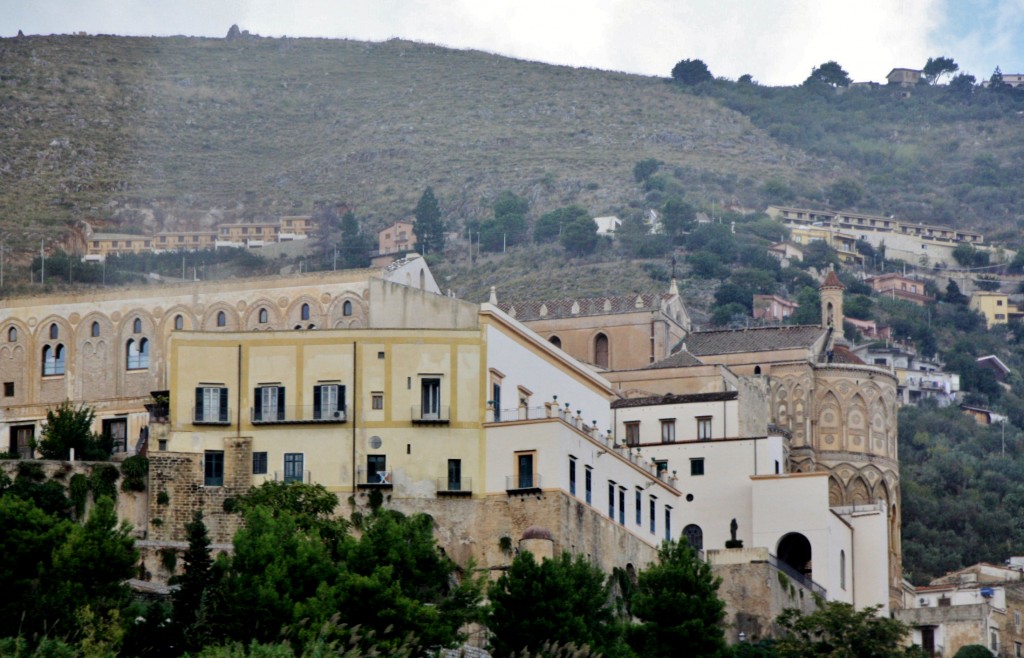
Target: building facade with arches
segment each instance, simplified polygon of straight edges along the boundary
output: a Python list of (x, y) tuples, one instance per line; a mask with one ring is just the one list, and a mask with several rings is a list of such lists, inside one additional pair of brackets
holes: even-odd
[(419, 287), (433, 294), (440, 293), (423, 259), (416, 257), (396, 262), (384, 270), (370, 269), (220, 281), (207, 281), (128, 288), (110, 288), (81, 293), (5, 299), (0, 302), (0, 379), (3, 395), (0, 401), (0, 451), (30, 455), (29, 440), (38, 436), (47, 410), (68, 399), (96, 409), (96, 431), (111, 434), (119, 450), (132, 452), (149, 421), (144, 405), (151, 401), (152, 392), (168, 389), (168, 340), (177, 331), (270, 331), (369, 327), (369, 281), (374, 278)]

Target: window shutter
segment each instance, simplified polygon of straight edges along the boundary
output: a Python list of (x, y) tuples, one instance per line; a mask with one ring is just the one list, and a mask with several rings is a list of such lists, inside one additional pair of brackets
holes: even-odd
[(228, 388), (224, 387), (219, 390), (220, 398), (220, 410), (219, 414), (220, 416), (219, 420), (222, 422), (228, 422)]
[(321, 408), (321, 396), (323, 387), (318, 385), (314, 387), (313, 415), (314, 419), (321, 419), (322, 415)]
[(285, 420), (285, 388), (281, 386), (277, 387), (278, 399), (278, 420)]
[(203, 388), (197, 387), (195, 390), (195, 403), (194, 420), (199, 420), (203, 419)]
[(254, 418), (257, 420), (262, 420), (262, 389), (258, 387), (254, 389)]

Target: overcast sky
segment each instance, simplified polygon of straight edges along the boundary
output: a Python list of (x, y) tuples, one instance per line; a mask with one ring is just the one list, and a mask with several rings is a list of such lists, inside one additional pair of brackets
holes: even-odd
[(998, 64), (1004, 73), (1024, 72), (1024, 0), (0, 0), (0, 36), (83, 32), (92, 34), (224, 36), (232, 24), (263, 36), (311, 36), (378, 41), (395, 37), (457, 48), (477, 49), (530, 60), (667, 77), (676, 61), (687, 58), (702, 58), (715, 75), (734, 79), (747, 72), (764, 85), (800, 84), (814, 66), (829, 60), (839, 61), (855, 81), (881, 81), (892, 67), (921, 68), (929, 56), (952, 56), (964, 71), (986, 80)]

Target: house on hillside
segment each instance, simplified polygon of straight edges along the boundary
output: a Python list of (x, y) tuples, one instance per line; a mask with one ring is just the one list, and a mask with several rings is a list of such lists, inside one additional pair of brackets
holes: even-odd
[(781, 242), (771, 245), (768, 249), (768, 254), (780, 261), (783, 267), (787, 267), (794, 261), (802, 261), (804, 256), (804, 251), (803, 247), (792, 242)]
[(405, 253), (414, 250), (416, 243), (416, 236), (414, 230), (414, 222), (410, 220), (399, 220), (378, 232), (378, 255), (389, 255)]
[(866, 278), (865, 283), (869, 285), (876, 294), (888, 296), (894, 299), (899, 299), (913, 303), (919, 306), (924, 306), (935, 301), (935, 296), (925, 293), (925, 281), (904, 276), (897, 273), (891, 273)]
[(906, 87), (911, 87), (917, 85), (921, 80), (923, 76), (923, 70), (904, 68), (894, 68), (887, 74), (886, 79), (888, 84)]
[(795, 302), (776, 295), (757, 294), (753, 296), (753, 318), (761, 320), (771, 323), (776, 323), (783, 322), (791, 316), (800, 305)]
[(615, 216), (604, 216), (602, 217), (595, 217), (593, 220), (597, 227), (597, 233), (600, 235), (605, 235), (614, 234), (622, 224), (622, 220)]

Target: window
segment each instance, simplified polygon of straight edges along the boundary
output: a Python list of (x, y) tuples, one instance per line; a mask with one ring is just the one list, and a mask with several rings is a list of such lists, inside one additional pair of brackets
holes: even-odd
[(517, 453), (516, 457), (517, 477), (517, 488), (522, 489), (529, 489), (538, 486), (534, 470), (534, 453)]
[[(492, 381), (492, 398), (491, 400), (494, 418), (494, 422), (500, 422), (501, 418), (501, 379), (499, 378)], [(492, 370), (492, 377), (496, 377), (495, 376)]]
[(642, 526), (642, 490), (639, 488), (637, 488), (635, 494), (635, 508), (636, 524), (638, 527)]
[(135, 318), (133, 322), (133, 333), (141, 333), (142, 329), (142, 322), (140, 318)]
[(440, 386), (441, 382), (440, 378), (423, 378), (421, 381), (421, 413), (420, 417), (425, 420), (437, 420), (441, 419), (440, 393)]
[(149, 340), (143, 337), (141, 340), (129, 339), (126, 347), (127, 357), (127, 369), (132, 370), (147, 369), (149, 365)]
[(1021, 615), (1020, 611), (1014, 611), (1014, 626), (1019, 630), (1021, 626)]
[(342, 312), (343, 316), (352, 316), (352, 305), (351, 301), (346, 300), (343, 304), (342, 308)]
[(691, 476), (703, 476), (705, 473), (704, 462), (704, 458), (691, 458), (690, 461), (690, 472)]
[(690, 524), (683, 528), (683, 536), (693, 549), (698, 551), (703, 550), (703, 533), (701, 528), (694, 524)]
[(668, 468), (668, 460), (654, 460), (656, 468), (656, 474), (659, 479), (662, 479), (667, 474)]
[(257, 422), (263, 422), (276, 420), (281, 421), (285, 419), (285, 387), (276, 385), (258, 386), (254, 392), (254, 409), (253, 420)]
[(91, 337), (100, 337), (100, 325), (98, 321), (94, 321), (91, 325)]
[(216, 318), (216, 327), (226, 327), (226, 315), (224, 311), (218, 311)]
[(204, 455), (204, 486), (223, 486), (224, 478), (224, 455), (223, 451), (206, 451)]
[(7, 333), (7, 338), (8, 342), (17, 342), (17, 329), (14, 327), (10, 327)]
[(51, 340), (55, 340), (59, 338), (59, 329), (58, 324), (54, 323), (49, 326), (49, 337)]
[(660, 421), (661, 425), (661, 441), (664, 443), (668, 443), (675, 442), (676, 437), (675, 434), (675, 429), (676, 423), (675, 419), (663, 419)]
[(127, 418), (121, 417), (122, 418), (102, 419), (102, 433), (111, 443), (114, 452), (127, 452)]
[(555, 347), (561, 349), (562, 345), (561, 339), (557, 336), (551, 336), (548, 341)]
[(371, 408), (374, 410), (382, 410), (384, 405), (384, 397), (383, 393), (379, 392), (372, 392), (371, 395)]
[(626, 444), (631, 446), (640, 444), (640, 432), (639, 434), (640, 425), (639, 421), (631, 421), (625, 423), (625, 434)]
[(254, 452), (252, 455), (253, 459), (252, 468), (252, 473), (255, 475), (267, 474), (268, 470), (268, 461), (267, 452)]
[(845, 551), (841, 549), (839, 557), (840, 581), (840, 585), (841, 589), (846, 590), (846, 560)]
[(649, 500), (649, 529), (652, 534), (656, 533), (656, 496), (651, 496)]
[(304, 482), (304, 457), (303, 453), (284, 453), (284, 475), (283, 479), (285, 483), (298, 482)]
[(310, 308), (309, 304), (305, 303), (301, 305), (300, 314), (300, 319), (307, 322), (310, 318)]
[(625, 495), (626, 491), (624, 487), (620, 487), (618, 492), (619, 498), (618, 502), (619, 506), (619, 521), (620, 525), (625, 525)]
[(179, 314), (175, 316), (174, 323), (174, 330), (182, 330), (184, 327), (184, 321), (183, 316)]
[(367, 477), (366, 482), (369, 484), (390, 484), (390, 474), (387, 470), (386, 459), (386, 455), (367, 455)]
[(666, 504), (664, 511), (665, 540), (666, 541), (671, 541), (671, 514), (672, 508)]
[(585, 467), (585, 499), (588, 504), (592, 504), (592, 468), (588, 466), (589, 467)]
[(318, 420), (323, 419), (345, 419), (345, 386), (337, 384), (324, 384), (314, 386), (313, 418)]
[(42, 354), (43, 364), (43, 376), (61, 375), (65, 374), (65, 350), (63, 344), (59, 344), (54, 347), (49, 345), (44, 346)]
[(594, 345), (594, 363), (599, 367), (608, 369), (609, 365), (609, 341), (607, 336), (603, 333), (599, 333), (595, 338)]
[(608, 487), (608, 513), (609, 517), (613, 520), (615, 519), (615, 483), (609, 480)]
[(697, 436), (698, 440), (710, 440), (712, 437), (712, 417), (706, 415), (706, 417), (697, 417)]
[(15, 397), (15, 382), (4, 382), (3, 387), (4, 397)]
[(995, 629), (990, 629), (990, 647), (991, 651), (998, 653), (999, 647), (999, 640), (998, 631)]
[(221, 386), (200, 386), (195, 389), (194, 423), (228, 423), (228, 388)]
[(570, 456), (569, 465), (569, 487), (571, 496), (576, 494), (576, 459)]
[(261, 308), (258, 313), (258, 322), (262, 324), (266, 324), (269, 318), (267, 309)]
[(449, 459), (447, 465), (447, 491), (463, 491), (461, 475), (461, 459)]

